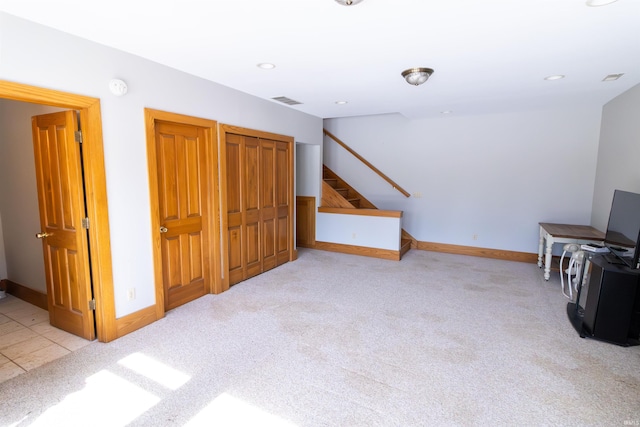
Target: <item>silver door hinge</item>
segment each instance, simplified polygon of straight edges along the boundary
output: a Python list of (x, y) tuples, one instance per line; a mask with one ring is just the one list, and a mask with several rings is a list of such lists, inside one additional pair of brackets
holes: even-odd
[(83, 218), (82, 218), (81, 224), (82, 222), (82, 228), (87, 229), (88, 231), (90, 223), (89, 222), (89, 218), (87, 217)]
[(96, 303), (95, 299), (93, 299), (89, 301), (89, 309), (95, 311), (96, 309)]
[(83, 141), (82, 132), (80, 131), (75, 131), (74, 133), (75, 141), (79, 143), (82, 143)]

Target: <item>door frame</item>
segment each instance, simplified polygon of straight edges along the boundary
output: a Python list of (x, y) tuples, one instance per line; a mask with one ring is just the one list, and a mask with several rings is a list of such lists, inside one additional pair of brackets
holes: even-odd
[(82, 160), (85, 176), (85, 194), (89, 221), (91, 225), (88, 230), (90, 251), (89, 262), (92, 273), (93, 294), (96, 304), (95, 315), (97, 339), (102, 342), (108, 342), (117, 338), (116, 319), (113, 280), (109, 222), (108, 212), (104, 152), (100, 103), (99, 99), (60, 91), (0, 80), (0, 98), (76, 110), (80, 111), (80, 118), (84, 140)]
[(207, 292), (217, 294), (222, 292), (221, 255), (219, 214), (219, 206), (218, 141), (217, 122), (213, 120), (195, 117), (163, 111), (145, 108), (145, 121), (150, 198), (154, 276), (156, 299), (156, 320), (165, 316), (161, 240), (160, 234), (158, 181), (156, 158), (155, 122), (160, 121), (196, 126), (203, 128), (207, 137), (206, 156), (208, 171), (204, 174), (208, 177), (207, 186), (209, 196), (206, 201), (209, 214), (206, 220), (208, 223), (210, 248), (209, 255), (209, 270), (211, 275)]

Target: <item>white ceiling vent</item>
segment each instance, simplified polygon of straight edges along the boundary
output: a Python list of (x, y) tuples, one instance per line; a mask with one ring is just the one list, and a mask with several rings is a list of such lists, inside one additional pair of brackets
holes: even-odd
[(281, 97), (276, 97), (272, 98), (273, 100), (289, 105), (297, 105), (302, 104), (302, 103), (289, 98), (288, 97), (280, 96)]

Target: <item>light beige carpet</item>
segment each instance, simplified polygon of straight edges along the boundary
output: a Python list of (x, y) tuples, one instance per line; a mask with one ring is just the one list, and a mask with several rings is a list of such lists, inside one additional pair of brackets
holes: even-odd
[(546, 283), (537, 265), (412, 250), (399, 262), (300, 249), (299, 259), (237, 285), (221, 295), (209, 295), (167, 313), (166, 318), (111, 343), (97, 343), (1, 384), (0, 426), (60, 425), (123, 426), (241, 425), (334, 426), (532, 425), (640, 425), (640, 347), (621, 347), (579, 337), (568, 321), (557, 273)]

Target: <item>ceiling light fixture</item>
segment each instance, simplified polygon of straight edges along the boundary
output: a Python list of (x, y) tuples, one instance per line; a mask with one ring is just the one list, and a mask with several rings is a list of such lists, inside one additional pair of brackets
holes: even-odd
[(618, 0), (586, 0), (586, 5), (590, 7), (596, 7), (608, 5), (613, 3), (617, 1)]
[(345, 6), (350, 6), (355, 5), (361, 2), (363, 0), (334, 0), (338, 3)]
[(402, 75), (409, 84), (417, 86), (422, 84), (426, 82), (434, 71), (433, 69), (427, 68), (411, 68), (406, 70), (401, 73)]
[(558, 80), (565, 78), (565, 75), (552, 75), (550, 76), (544, 78), (544, 79), (549, 81)]
[(348, 101), (336, 101), (335, 103), (338, 105), (344, 105), (348, 103)]
[(262, 69), (274, 69), (275, 67), (275, 65), (271, 63), (260, 63), (256, 66)]

